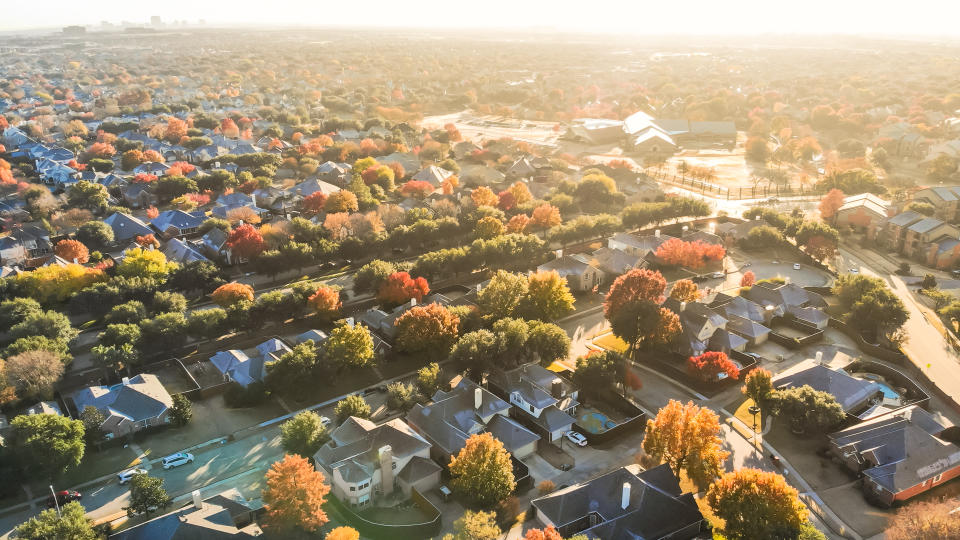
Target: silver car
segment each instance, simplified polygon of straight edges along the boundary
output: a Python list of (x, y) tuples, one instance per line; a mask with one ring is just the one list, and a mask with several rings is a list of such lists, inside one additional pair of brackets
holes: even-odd
[(189, 453), (181, 452), (162, 458), (162, 465), (165, 470), (177, 467), (194, 461), (194, 456)]
[(136, 468), (127, 470), (117, 474), (120, 486), (126, 484), (135, 476), (143, 474), (148, 474), (148, 470), (141, 468)]

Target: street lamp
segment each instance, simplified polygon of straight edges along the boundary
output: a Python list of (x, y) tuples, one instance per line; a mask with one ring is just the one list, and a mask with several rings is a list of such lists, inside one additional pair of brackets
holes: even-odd
[(760, 407), (755, 404), (749, 407), (748, 411), (753, 417), (753, 441), (755, 448), (757, 444), (757, 416), (761, 411)]
[(49, 486), (54, 501), (58, 516), (58, 519), (62, 519), (62, 517), (60, 509), (58, 500), (56, 494), (52, 485)]

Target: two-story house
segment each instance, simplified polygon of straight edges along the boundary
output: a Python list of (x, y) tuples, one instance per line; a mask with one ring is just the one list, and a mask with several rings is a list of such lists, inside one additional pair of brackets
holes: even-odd
[(604, 274), (592, 260), (589, 256), (578, 254), (573, 255), (564, 255), (538, 266), (537, 270), (543, 272), (553, 271), (566, 280), (568, 285), (571, 290), (583, 292), (588, 291), (601, 284), (604, 278)]
[(896, 215), (888, 219), (885, 225), (883, 233), (880, 236), (881, 243), (893, 250), (898, 251), (902, 250), (905, 240), (907, 227), (908, 227), (924, 219), (923, 215), (913, 211), (907, 211)]
[(189, 212), (185, 212), (181, 210), (166, 210), (158, 214), (157, 217), (151, 220), (150, 225), (165, 239), (186, 237), (197, 233), (199, 227), (206, 219), (205, 213), (201, 211)]
[(926, 262), (931, 245), (936, 240), (945, 236), (952, 238), (960, 238), (960, 230), (955, 226), (936, 218), (924, 218), (907, 227), (901, 252), (905, 256)]
[(547, 442), (555, 442), (570, 430), (575, 420), (574, 416), (579, 405), (578, 398), (578, 389), (570, 382), (537, 364), (527, 364), (510, 371), (497, 371), (488, 376), (488, 388), (495, 394), (508, 401), (513, 407), (510, 414)]
[(313, 455), (317, 468), (325, 474), (331, 486), (331, 493), (345, 503), (355, 507), (364, 507), (372, 503), (377, 497), (390, 495), (397, 487), (408, 497), (413, 489), (423, 492), (438, 486), (442, 469), (430, 457), (430, 443), (399, 418), (379, 425), (365, 419), (350, 417), (330, 433), (331, 439)]
[(935, 210), (934, 216), (944, 221), (953, 222), (959, 218), (958, 211), (960, 211), (960, 186), (938, 186), (934, 187), (928, 187), (917, 191), (912, 195), (912, 200), (932, 204)]

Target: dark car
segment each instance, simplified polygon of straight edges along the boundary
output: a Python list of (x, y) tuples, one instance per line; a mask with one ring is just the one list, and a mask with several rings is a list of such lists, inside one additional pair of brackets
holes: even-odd
[(75, 491), (64, 490), (62, 491), (56, 492), (56, 502), (53, 495), (47, 496), (47, 507), (52, 508), (58, 504), (62, 506), (72, 501), (80, 500), (82, 497), (82, 493)]

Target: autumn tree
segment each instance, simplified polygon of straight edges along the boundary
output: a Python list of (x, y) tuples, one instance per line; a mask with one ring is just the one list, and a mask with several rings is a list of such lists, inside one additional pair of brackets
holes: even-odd
[(455, 521), (453, 525), (454, 533), (445, 535), (442, 540), (496, 540), (503, 534), (497, 523), (496, 514), (493, 512), (487, 512), (467, 510), (462, 516)]
[(527, 226), (537, 230), (545, 231), (550, 228), (560, 224), (562, 220), (559, 209), (549, 204), (543, 204), (534, 208), (531, 214), (530, 220)]
[(548, 526), (546, 529), (529, 529), (523, 538), (523, 540), (563, 540), (558, 531), (552, 526)]
[(611, 328), (616, 336), (625, 341), (628, 345), (630, 354), (647, 346), (660, 346), (670, 344), (681, 333), (682, 329), (678, 315), (669, 309), (658, 305), (646, 300), (640, 300), (627, 303), (621, 307), (610, 321)]
[(740, 287), (749, 287), (753, 286), (756, 281), (756, 277), (753, 271), (748, 271), (743, 274), (740, 283)]
[(364, 326), (357, 324), (352, 325), (342, 324), (332, 330), (324, 345), (326, 357), (340, 367), (347, 367), (358, 368), (367, 366), (373, 361), (374, 357), (373, 341), (369, 330)]
[(489, 239), (503, 234), (505, 229), (501, 220), (494, 216), (486, 216), (478, 220), (474, 228), (474, 235), (478, 238)]
[(519, 214), (510, 218), (506, 225), (506, 231), (509, 233), (519, 233), (523, 232), (530, 222), (530, 217), (525, 214)]
[(334, 411), (338, 424), (342, 423), (347, 419), (352, 416), (365, 419), (369, 418), (371, 414), (371, 409), (368, 403), (364, 400), (362, 396), (356, 394), (352, 394), (337, 402), (335, 406)]
[(681, 266), (693, 269), (703, 268), (708, 262), (722, 260), (726, 254), (725, 248), (718, 244), (712, 244), (698, 240), (689, 242), (676, 238), (671, 238), (659, 246), (655, 252), (656, 257), (668, 265)]
[(607, 320), (612, 320), (623, 306), (633, 301), (645, 301), (660, 305), (664, 300), (664, 292), (666, 288), (666, 281), (659, 272), (645, 269), (634, 269), (618, 277), (611, 286), (604, 302), (604, 314)]
[(523, 298), (527, 295), (528, 287), (528, 279), (521, 274), (512, 273), (504, 270), (498, 270), (483, 289), (477, 294), (477, 303), (481, 312), (485, 315), (494, 320), (506, 317), (512, 316)]
[(359, 208), (358, 200), (356, 195), (350, 191), (346, 190), (341, 190), (329, 195), (324, 205), (324, 210), (329, 213), (346, 212), (356, 212)]
[(65, 239), (57, 243), (54, 250), (56, 255), (66, 260), (81, 264), (85, 264), (89, 259), (89, 252), (86, 246), (77, 240)]
[(719, 475), (723, 468), (723, 464), (729, 453), (721, 449), (723, 442), (719, 435), (720, 431), (719, 419), (716, 413), (705, 407), (699, 407), (691, 401), (685, 405), (676, 400), (670, 400), (669, 404), (659, 410), (655, 418), (647, 421), (643, 445), (643, 451), (655, 461), (668, 464), (678, 477), (682, 470), (701, 489), (705, 488)]
[(399, 305), (404, 303), (414, 298), (418, 303), (429, 293), (430, 289), (426, 279), (422, 277), (413, 278), (406, 272), (396, 272), (389, 275), (379, 287), (377, 298), (383, 302), (394, 305)]
[(840, 190), (835, 188), (827, 192), (821, 200), (818, 206), (822, 219), (828, 220), (832, 219), (836, 214), (839, 209), (844, 203), (844, 193)]
[(516, 486), (510, 455), (501, 442), (488, 433), (470, 435), (458, 455), (452, 457), (448, 467), (453, 478), (452, 488), (472, 503), (484, 508), (490, 508), (510, 495)]
[(313, 411), (303, 411), (281, 424), (281, 445), (286, 453), (311, 458), (329, 438), (326, 426), (322, 423), (320, 415)]
[(476, 206), (479, 207), (486, 206), (493, 207), (497, 206), (499, 199), (495, 193), (489, 188), (485, 186), (481, 186), (471, 191), (471, 199)]
[(431, 358), (445, 358), (458, 337), (459, 318), (442, 305), (437, 303), (433, 303), (423, 306), (416, 306), (406, 311), (395, 321), (396, 331), (396, 343), (398, 350), (409, 353), (418, 354), (424, 354)]
[(266, 249), (266, 245), (261, 234), (256, 228), (249, 224), (244, 223), (231, 231), (227, 239), (226, 244), (233, 254), (242, 259), (248, 259), (257, 256)]
[(670, 293), (669, 297), (682, 302), (693, 302), (699, 300), (701, 294), (698, 287), (693, 281), (686, 279), (682, 279), (677, 281), (676, 281)]
[(320, 286), (308, 299), (309, 306), (314, 310), (318, 317), (324, 320), (332, 320), (338, 316), (342, 305), (339, 291), (329, 286)]
[(575, 299), (570, 291), (566, 280), (553, 270), (548, 271), (539, 271), (532, 274), (527, 278), (527, 288), (526, 293), (521, 300), (519, 308), (528, 318), (548, 321), (558, 319), (573, 312)]
[(244, 301), (252, 302), (254, 299), (254, 290), (250, 285), (236, 282), (231, 282), (220, 286), (210, 295), (214, 302), (224, 308), (229, 307), (239, 302)]
[(960, 512), (955, 512), (956, 503), (952, 501), (937, 502), (933, 501), (917, 501), (901, 508), (890, 518), (884, 537), (889, 540), (942, 540), (960, 538)]
[(64, 365), (59, 356), (53, 352), (42, 350), (33, 350), (10, 356), (6, 361), (5, 371), (6, 379), (12, 383), (16, 389), (16, 395), (22, 400), (40, 400), (53, 398), (53, 386), (62, 376), (64, 372)]
[(741, 390), (743, 394), (752, 399), (755, 404), (764, 410), (768, 410), (774, 391), (772, 384), (772, 375), (770, 371), (762, 368), (756, 368), (748, 373), (744, 379), (744, 384)]
[(687, 370), (692, 376), (696, 377), (705, 382), (713, 382), (719, 380), (722, 374), (731, 379), (737, 379), (739, 376), (739, 368), (723, 351), (707, 351), (700, 355), (689, 357), (687, 363)]
[(126, 251), (124, 258), (117, 267), (117, 272), (120, 276), (164, 280), (168, 274), (179, 266), (175, 263), (167, 261), (163, 251), (139, 248), (134, 248)]
[(797, 490), (788, 484), (782, 475), (753, 468), (743, 468), (723, 475), (712, 484), (706, 494), (706, 500), (716, 516), (724, 521), (723, 535), (734, 540), (750, 540), (762, 538), (797, 538), (808, 521), (808, 511), (799, 499)]
[(355, 529), (345, 526), (341, 526), (333, 529), (324, 537), (324, 540), (360, 540), (359, 532)]
[(422, 200), (435, 191), (435, 187), (430, 182), (419, 180), (410, 180), (401, 186), (400, 191), (403, 195), (415, 198), (415, 199)]
[(274, 463), (266, 474), (266, 486), (262, 493), (265, 512), (263, 520), (264, 528), (274, 531), (282, 537), (314, 532), (328, 522), (328, 518), (322, 507), (330, 490), (322, 472), (315, 470), (306, 457), (288, 454), (281, 460)]

